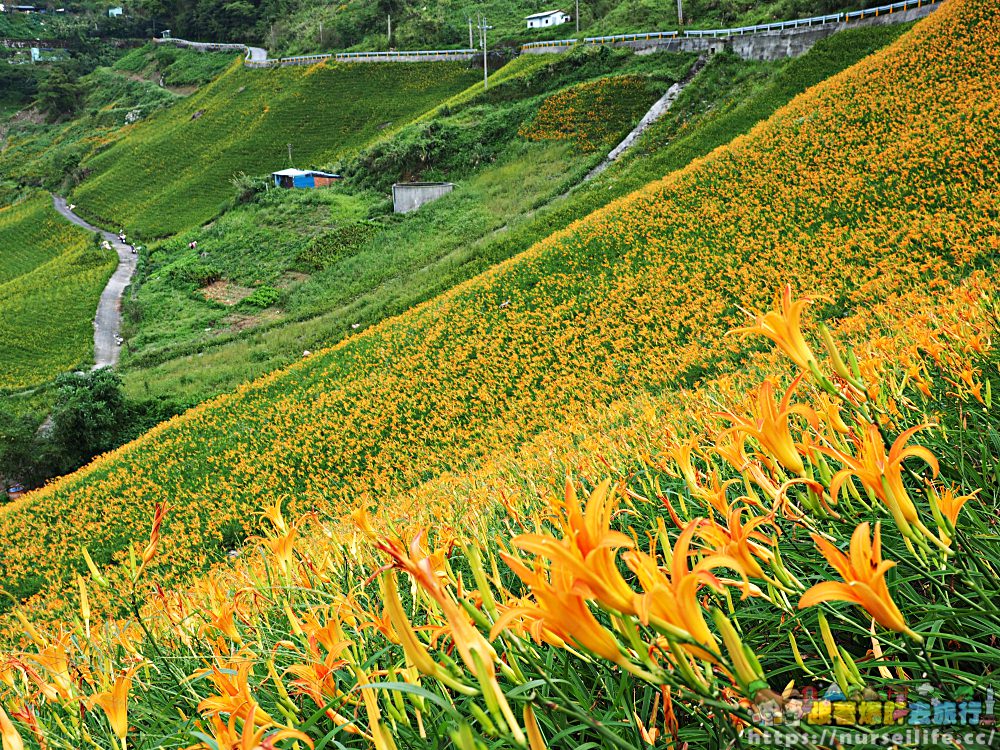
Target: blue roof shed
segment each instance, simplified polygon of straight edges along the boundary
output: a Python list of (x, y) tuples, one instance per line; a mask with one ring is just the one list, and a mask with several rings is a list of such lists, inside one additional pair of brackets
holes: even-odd
[(276, 187), (293, 188), (306, 188), (327, 187), (334, 181), (340, 179), (340, 175), (314, 170), (302, 170), (289, 168), (272, 173)]

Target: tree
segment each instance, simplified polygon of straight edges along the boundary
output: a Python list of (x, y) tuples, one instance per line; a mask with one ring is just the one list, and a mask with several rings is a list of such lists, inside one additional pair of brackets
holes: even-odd
[(68, 69), (60, 65), (54, 65), (39, 85), (36, 103), (39, 109), (46, 114), (49, 120), (53, 122), (63, 118), (71, 117), (79, 109), (83, 96), (83, 90), (77, 79), (71, 75)]
[(65, 374), (57, 379), (58, 396), (51, 414), (52, 427), (48, 437), (55, 454), (62, 459), (61, 471), (71, 471), (97, 455), (120, 445), (120, 437), (129, 427), (129, 406), (124, 396), (120, 377), (113, 370), (101, 369), (83, 375)]
[(132, 402), (125, 398), (120, 377), (113, 370), (103, 369), (84, 374), (65, 374), (56, 379), (57, 396), (55, 404), (47, 419), (40, 424), (41, 417), (0, 413), (0, 481), (23, 484), (28, 489), (39, 487), (47, 480), (74, 471), (98, 455), (113, 449), (137, 437), (158, 423), (183, 411), (188, 406), (172, 399), (160, 399)]

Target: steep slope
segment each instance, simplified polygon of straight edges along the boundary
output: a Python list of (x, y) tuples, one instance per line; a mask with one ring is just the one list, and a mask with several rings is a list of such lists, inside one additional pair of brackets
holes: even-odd
[(87, 367), (93, 362), (93, 316), (102, 290), (116, 264), (115, 255), (94, 246), (90, 234), (65, 222), (54, 210), (49, 195), (39, 193), (14, 206), (0, 210), (0, 389), (19, 389), (43, 383), (60, 373), (80, 366)]
[(454, 291), (302, 363), (193, 410), (78, 473), (0, 511), (1, 562), (10, 592), (40, 609), (65, 607), (61, 589), (68, 573), (80, 567), (79, 544), (89, 543), (102, 560), (118, 559), (145, 531), (151, 501), (172, 501), (158, 576), (165, 582), (187, 577), (201, 563), (217, 559), (253, 524), (252, 513), (282, 495), (294, 511), (313, 508), (334, 515), (356, 505), (389, 506), (398, 494), (445, 471), (454, 471), (560, 423), (573, 423), (638, 387), (649, 392), (686, 386), (707, 371), (737, 367), (744, 346), (721, 334), (741, 317), (736, 303), (764, 305), (779, 280), (831, 296), (831, 314), (869, 304), (891, 291), (918, 286), (932, 288), (996, 257), (999, 224), (991, 198), (999, 176), (997, 140), (998, 22), (985, 3), (973, 0), (948, 6), (893, 45), (793, 101), (750, 135), (606, 208)]
[[(632, 154), (591, 183), (565, 191), (579, 181), (580, 167), (595, 157), (571, 145), (525, 143), (513, 133), (522, 117), (532, 117), (538, 98), (575, 83), (615, 73), (653, 75), (660, 94), (685, 72), (687, 55), (624, 56), (607, 48), (564, 55), (522, 56), (495, 74), (488, 93), (476, 84), (347, 162), (347, 192), (356, 182), (383, 184), (415, 168), (459, 182), (455, 193), (408, 216), (377, 218), (374, 235), (332, 254), (320, 270), (306, 266), (294, 280), (269, 278), (275, 260), (338, 219), (343, 204), (356, 206), (356, 198), (380, 200), (380, 195), (269, 195), (253, 205), (229, 211), (209, 228), (189, 233), (154, 251), (155, 263), (146, 266), (136, 312), (127, 331), (125, 380), (131, 395), (140, 398), (158, 394), (202, 400), (300, 358), (303, 351), (329, 347), (359, 326), (368, 326), (437, 294), (524, 250), (546, 236), (644, 184), (682, 166), (749, 129), (799, 93), (895, 40), (904, 29), (898, 25), (845, 31), (821, 41), (806, 56), (781, 63), (751, 63), (720, 54), (688, 85), (671, 114), (647, 133)], [(244, 305), (221, 307), (193, 294), (172, 294), (177, 283), (163, 277), (161, 257), (176, 258), (191, 239), (209, 251), (223, 278), (277, 284), (282, 294), (279, 303), (262, 314)], [(262, 261), (235, 271), (221, 266), (240, 264), (249, 246)], [(157, 311), (160, 301), (170, 306), (167, 315)]]
[[(238, 62), (227, 73), (186, 100), (146, 122), (134, 126), (127, 136), (82, 164), (89, 177), (72, 194), (81, 211), (101, 226), (124, 225), (146, 238), (161, 237), (196, 226), (213, 217), (232, 192), (231, 178), (237, 173), (262, 174), (288, 166), (290, 148), (293, 163), (302, 167), (325, 163), (361, 147), (382, 129), (407, 122), (442, 100), (472, 84), (477, 75), (464, 64), (322, 64), (304, 69), (246, 70)], [(378, 90), (378, 97), (365, 95)]]

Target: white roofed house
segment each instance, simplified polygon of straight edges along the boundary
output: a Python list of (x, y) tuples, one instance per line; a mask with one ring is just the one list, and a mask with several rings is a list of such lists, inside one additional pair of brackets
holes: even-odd
[(527, 24), (527, 28), (532, 29), (549, 27), (561, 25), (571, 20), (571, 16), (564, 11), (556, 9), (537, 13), (525, 17)]

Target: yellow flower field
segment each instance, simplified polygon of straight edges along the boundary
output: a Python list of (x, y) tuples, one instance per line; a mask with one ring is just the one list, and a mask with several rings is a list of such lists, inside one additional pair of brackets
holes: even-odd
[(0, 666), (0, 735), (9, 743), (79, 742), (81, 746), (342, 747), (713, 747), (746, 742), (761, 704), (789, 701), (796, 686), (822, 679), (844, 692), (883, 691), (934, 667), (949, 686), (1000, 664), (984, 635), (997, 625), (994, 533), (1000, 438), (992, 408), (998, 292), (993, 280), (1000, 230), (995, 200), (1000, 172), (1000, 18), (987, 0), (951, 0), (900, 41), (798, 98), (749, 135), (583, 220), (500, 267), (411, 312), (184, 415), (75, 474), (0, 510), (0, 564), (10, 599), (3, 626), (13, 649)]

